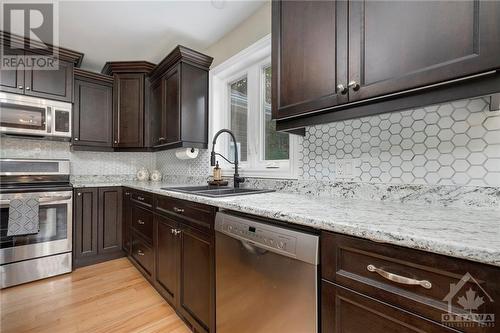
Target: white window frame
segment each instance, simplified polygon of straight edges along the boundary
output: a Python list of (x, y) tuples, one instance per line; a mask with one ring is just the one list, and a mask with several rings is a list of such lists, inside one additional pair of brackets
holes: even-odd
[[(289, 160), (264, 161), (264, 146), (265, 116), (262, 109), (264, 100), (264, 76), (263, 69), (271, 64), (271, 35), (268, 35), (214, 68), (210, 70), (209, 76), (210, 96), (209, 94), (210, 104), (209, 118), (211, 139), (218, 130), (225, 128), (230, 128), (230, 107), (229, 84), (245, 76), (249, 82), (247, 91), (248, 101), (247, 144), (248, 160), (240, 162), (239, 171), (241, 176), (250, 177), (296, 179), (298, 171), (297, 159), (297, 150), (298, 138), (294, 135), (289, 134)], [(218, 138), (215, 150), (228, 158), (229, 151), (230, 135), (223, 134)], [(234, 166), (226, 162), (221, 157), (217, 158), (222, 168), (222, 175), (231, 177), (234, 171)], [(259, 81), (258, 87), (249, 83)], [(250, 116), (255, 114), (259, 116)]]

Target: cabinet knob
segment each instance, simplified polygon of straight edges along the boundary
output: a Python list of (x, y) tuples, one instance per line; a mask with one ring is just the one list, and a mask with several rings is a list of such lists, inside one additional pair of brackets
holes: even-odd
[(18, 89), (23, 89), (23, 87), (24, 86), (20, 85), (19, 84)]
[(145, 223), (145, 222), (139, 219), (138, 221), (137, 219), (137, 223), (140, 225), (144, 225)]
[(81, 192), (78, 192), (77, 195), (80, 196), (81, 196)]
[(142, 256), (144, 256), (144, 252), (140, 250), (138, 250), (137, 253), (137, 255)]
[(162, 141), (166, 140), (165, 139), (164, 137), (161, 137), (157, 140)]
[(119, 142), (116, 140), (114, 140), (114, 143), (117, 144)]
[(29, 90), (30, 90), (30, 87), (28, 86), (24, 89)]
[(177, 229), (173, 229), (172, 227), (171, 232), (171, 233), (175, 235), (176, 236), (180, 234), (181, 232), (181, 230)]
[(76, 136), (74, 139), (74, 141), (78, 141), (79, 140)]
[(349, 81), (348, 88), (352, 88), (354, 91), (358, 91), (360, 88), (360, 84), (355, 81), (351, 81), (350, 83)]
[(178, 213), (183, 213), (184, 211), (185, 210), (177, 207), (173, 207), (173, 210)]
[(125, 192), (125, 195), (128, 196), (130, 195), (130, 192)]
[(348, 87), (347, 87), (342, 84), (338, 84), (337, 87), (338, 94), (339, 93), (343, 95), (347, 94), (348, 90)]
[(144, 197), (140, 196), (138, 196), (137, 199), (141, 201), (144, 201)]

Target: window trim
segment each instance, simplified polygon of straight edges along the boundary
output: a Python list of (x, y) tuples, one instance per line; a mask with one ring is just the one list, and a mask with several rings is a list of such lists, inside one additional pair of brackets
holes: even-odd
[[(210, 100), (209, 119), (209, 135), (210, 139), (220, 129), (230, 127), (230, 112), (224, 112), (229, 109), (230, 98), (227, 83), (236, 81), (246, 75), (249, 82), (257, 79), (261, 83), (257, 89), (249, 84), (247, 93), (248, 97), (248, 113), (257, 112), (258, 116), (248, 118), (248, 134), (247, 141), (249, 156), (255, 156), (241, 163), (240, 175), (247, 177), (297, 179), (298, 175), (298, 139), (296, 135), (289, 134), (289, 160), (276, 160), (272, 162), (264, 160), (264, 140), (254, 137), (258, 135), (264, 139), (265, 121), (265, 116), (263, 111), (264, 91), (264, 80), (263, 69), (271, 64), (271, 34), (263, 38), (209, 71)], [(216, 145), (216, 151), (228, 155), (230, 136), (221, 134)], [(223, 176), (232, 176), (235, 167), (219, 158)], [(255, 66), (258, 66), (258, 77), (255, 77)], [(250, 103), (250, 99), (255, 99), (254, 103)], [(279, 168), (269, 168), (275, 165)], [(254, 104), (257, 99), (257, 106)]]

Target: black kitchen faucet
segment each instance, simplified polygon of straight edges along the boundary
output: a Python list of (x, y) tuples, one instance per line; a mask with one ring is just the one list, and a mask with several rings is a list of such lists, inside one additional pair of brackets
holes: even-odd
[[(237, 142), (233, 132), (227, 129), (221, 129), (214, 135), (210, 162), (212, 167), (216, 165), (216, 155), (218, 155), (228, 162), (235, 165), (235, 170), (233, 178), (234, 178), (234, 187), (239, 189), (239, 184), (244, 182), (245, 178), (239, 176), (238, 171), (238, 155)], [(234, 162), (229, 161), (227, 158), (220, 154), (215, 152), (215, 146), (218, 136), (225, 132), (231, 135), (234, 145)]]

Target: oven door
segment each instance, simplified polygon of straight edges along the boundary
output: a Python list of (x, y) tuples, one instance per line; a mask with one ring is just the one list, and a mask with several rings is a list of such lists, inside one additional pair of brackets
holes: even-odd
[[(72, 191), (55, 191), (53, 192), (44, 192), (18, 193), (0, 194), (0, 211), (1, 215), (0, 222), (0, 265), (30, 259), (61, 253), (72, 251)], [(26, 196), (38, 196), (40, 205), (39, 208), (39, 227), (40, 231), (36, 234), (23, 236), (7, 236), (9, 208), (9, 203), (12, 198), (21, 198)]]

